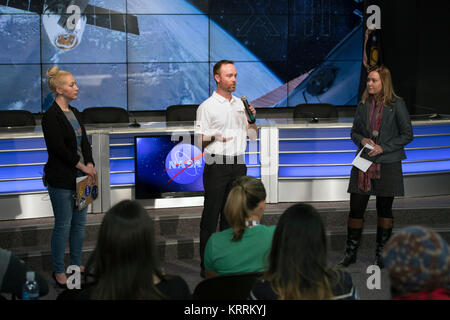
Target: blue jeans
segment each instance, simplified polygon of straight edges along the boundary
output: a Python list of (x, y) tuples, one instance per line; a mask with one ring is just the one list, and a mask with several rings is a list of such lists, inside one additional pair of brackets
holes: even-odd
[(54, 214), (54, 227), (51, 240), (51, 253), (54, 273), (65, 273), (66, 269), (64, 263), (65, 249), (67, 234), (70, 230), (69, 244), (70, 252), (70, 265), (74, 265), (81, 266), (82, 249), (83, 245), (85, 230), (87, 208), (79, 211), (76, 205), (75, 196), (75, 191), (71, 190), (56, 188), (48, 186), (48, 190)]

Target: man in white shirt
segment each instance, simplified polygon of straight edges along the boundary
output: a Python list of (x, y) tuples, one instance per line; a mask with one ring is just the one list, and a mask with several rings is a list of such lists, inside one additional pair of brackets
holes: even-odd
[[(203, 261), (206, 244), (209, 238), (216, 230), (218, 221), (220, 216), (220, 231), (229, 227), (223, 213), (224, 206), (233, 181), (238, 177), (246, 175), (247, 171), (244, 159), (248, 135), (252, 140), (257, 138), (257, 127), (254, 121), (250, 121), (242, 100), (232, 95), (236, 87), (237, 72), (233, 61), (227, 60), (221, 60), (213, 67), (213, 75), (217, 84), (217, 90), (198, 107), (195, 128), (195, 132), (198, 142), (204, 149), (205, 166), (203, 175), (204, 195), (204, 207), (201, 220), (200, 237), (201, 274), (204, 278), (204, 265)], [(254, 117), (257, 111), (250, 104), (249, 108)]]

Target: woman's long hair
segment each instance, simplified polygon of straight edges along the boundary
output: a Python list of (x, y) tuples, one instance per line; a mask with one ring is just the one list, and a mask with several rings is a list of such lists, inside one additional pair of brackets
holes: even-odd
[(86, 272), (96, 280), (91, 295), (92, 299), (112, 300), (125, 299), (164, 299), (163, 295), (154, 284), (154, 275), (163, 281), (164, 277), (161, 271), (156, 249), (153, 222), (144, 208), (137, 201), (124, 200), (115, 205), (106, 213), (101, 225), (96, 246), (86, 266)]
[[(368, 75), (372, 72), (377, 72), (380, 76), (382, 84), (382, 90), (378, 97), (379, 102), (383, 102), (383, 105), (386, 106), (391, 103), (395, 101), (400, 96), (397, 96), (394, 90), (390, 70), (384, 65), (380, 66), (374, 67), (368, 70)], [(366, 86), (361, 99), (363, 103), (367, 103), (366, 102), (370, 96)]]
[(274, 234), (271, 251), (269, 257), (269, 268), (263, 277), (270, 282), (274, 291), (278, 296), (280, 300), (325, 299), (330, 299), (332, 295), (330, 282), (333, 274), (327, 267), (327, 251), (325, 230), (321, 219), (316, 209), (309, 205), (300, 203), (290, 207), (281, 215)]
[(232, 188), (228, 196), (224, 209), (224, 213), (227, 220), (233, 229), (233, 241), (237, 241), (241, 240), (246, 228), (245, 221), (250, 216), (250, 212), (258, 206), (260, 202), (266, 200), (266, 191), (263, 184), (260, 180), (253, 177), (243, 176), (235, 180)]

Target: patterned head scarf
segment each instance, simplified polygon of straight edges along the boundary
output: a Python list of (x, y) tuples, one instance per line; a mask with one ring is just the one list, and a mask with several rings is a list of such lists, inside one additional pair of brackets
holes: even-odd
[(389, 273), (392, 288), (395, 293), (399, 295), (409, 293), (449, 287), (450, 283), (450, 256), (449, 247), (445, 240), (431, 229), (418, 226), (410, 226), (402, 229), (390, 238), (384, 249), (382, 255), (384, 259), (385, 266)]

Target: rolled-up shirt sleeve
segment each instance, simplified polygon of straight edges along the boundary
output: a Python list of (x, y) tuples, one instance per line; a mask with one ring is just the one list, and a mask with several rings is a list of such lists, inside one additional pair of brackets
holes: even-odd
[(211, 116), (207, 111), (207, 110), (204, 106), (204, 104), (201, 104), (197, 110), (196, 117), (195, 127), (194, 131), (195, 135), (203, 135), (209, 137), (217, 135), (220, 131), (216, 128), (212, 128), (212, 123)]
[(196, 113), (196, 117), (194, 133), (197, 135), (200, 135), (205, 134), (205, 129), (207, 128), (207, 124), (205, 111), (202, 104), (197, 109)]

